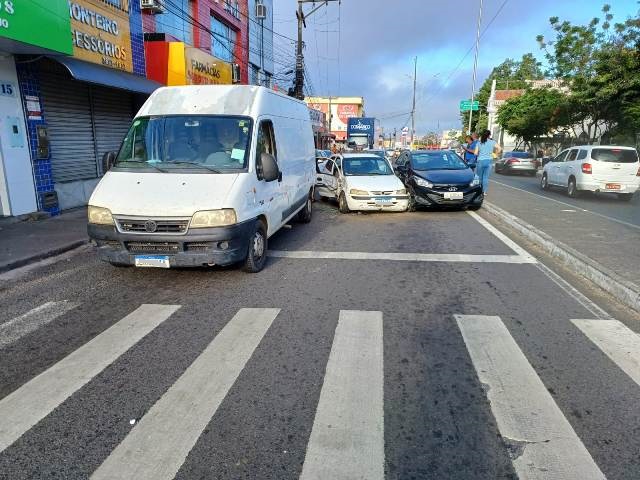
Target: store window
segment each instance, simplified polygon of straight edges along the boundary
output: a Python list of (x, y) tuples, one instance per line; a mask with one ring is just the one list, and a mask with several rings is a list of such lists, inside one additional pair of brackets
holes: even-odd
[(211, 18), (212, 42), (212, 54), (216, 57), (227, 62), (233, 62), (237, 37), (237, 33), (233, 28), (214, 17)]
[(157, 32), (164, 33), (173, 37), (178, 40), (189, 44), (193, 44), (192, 24), (187, 19), (191, 14), (191, 0), (171, 0), (171, 2), (167, 3), (163, 13), (159, 13), (155, 15)]

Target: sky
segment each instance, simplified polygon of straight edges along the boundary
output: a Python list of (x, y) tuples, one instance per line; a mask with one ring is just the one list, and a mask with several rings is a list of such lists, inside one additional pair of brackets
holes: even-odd
[[(412, 102), (413, 60), (417, 56), (416, 133), (422, 135), (428, 132), (460, 127), (459, 100), (471, 98), (476, 30), (480, 0), (344, 0), (331, 2), (308, 17), (303, 35), (305, 47), (305, 63), (310, 81), (307, 85), (311, 93), (321, 96), (364, 96), (366, 115), (378, 117), (386, 133), (407, 125)], [(600, 14), (604, 0), (484, 0), (477, 74), (476, 91), (494, 67), (507, 58), (519, 59), (525, 53), (532, 53), (541, 61), (545, 60), (536, 41), (537, 34), (552, 35), (548, 17), (557, 16), (562, 20), (583, 24)], [(290, 40), (297, 37), (296, 0), (274, 0), (274, 34), (276, 82), (288, 89), (291, 69), (295, 62), (295, 44)], [(608, 0), (616, 22), (636, 13), (640, 8), (637, 0)], [(305, 13), (312, 9), (312, 3), (305, 3)]]

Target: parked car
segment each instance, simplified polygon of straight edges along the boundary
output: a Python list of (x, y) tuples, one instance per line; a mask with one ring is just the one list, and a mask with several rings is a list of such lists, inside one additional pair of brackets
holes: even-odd
[(474, 210), (481, 208), (484, 197), (479, 177), (473, 172), (458, 154), (451, 150), (417, 150), (403, 152), (396, 162), (396, 168), (398, 175), (406, 186), (412, 199), (410, 209), (420, 206), (431, 207), (439, 206), (448, 207), (467, 207)]
[(318, 175), (317, 192), (321, 197), (338, 199), (340, 213), (347, 213), (351, 211), (404, 211), (408, 208), (409, 198), (406, 189), (402, 183), (395, 175), (392, 167), (386, 159), (369, 153), (348, 153), (328, 160), (325, 165), (325, 172)]
[(632, 199), (634, 193), (640, 189), (640, 163), (637, 150), (632, 147), (614, 146), (585, 145), (570, 148), (563, 151), (545, 165), (540, 184), (543, 189), (549, 189), (552, 185), (566, 188), (569, 197), (575, 197), (582, 191), (589, 191), (599, 193), (615, 193), (621, 200), (628, 201)]
[(316, 149), (316, 158), (320, 157), (325, 158), (330, 158), (332, 154), (332, 153), (330, 150), (326, 150)]
[(310, 222), (315, 175), (313, 134), (307, 107), (304, 103), (266, 88), (253, 86), (199, 85), (161, 88), (153, 93), (138, 112), (118, 154), (108, 153), (104, 159), (106, 173), (92, 194), (88, 208), (88, 234), (98, 244), (98, 257), (113, 264), (163, 268), (244, 263), (245, 271), (259, 272), (265, 264), (268, 238), (295, 217), (303, 222)]
[(511, 151), (509, 152), (504, 152), (502, 158), (498, 159), (495, 164), (495, 172), (503, 174), (510, 173), (524, 173), (533, 176), (535, 176), (537, 172), (537, 162), (531, 153), (519, 151)]

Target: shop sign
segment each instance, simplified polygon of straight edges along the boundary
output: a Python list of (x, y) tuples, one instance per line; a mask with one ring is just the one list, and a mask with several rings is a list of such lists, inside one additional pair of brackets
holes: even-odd
[(220, 84), (232, 84), (232, 68), (230, 64), (210, 55), (195, 47), (185, 47), (186, 83), (193, 85)]
[(107, 2), (113, 5), (120, 4), (120, 9), (116, 6), (112, 7), (100, 0), (78, 0), (68, 2), (71, 25), (74, 57), (86, 61), (129, 72), (133, 72), (128, 10), (126, 1), (114, 2)]
[(4, 37), (26, 44), (41, 47), (56, 52), (68, 54), (72, 54), (72, 44), (69, 36), (70, 24), (68, 16), (68, 0), (0, 0), (0, 38)]
[(29, 120), (42, 120), (42, 116), (40, 100), (39, 96), (33, 96), (27, 95), (23, 98), (25, 98), (26, 104), (26, 108)]

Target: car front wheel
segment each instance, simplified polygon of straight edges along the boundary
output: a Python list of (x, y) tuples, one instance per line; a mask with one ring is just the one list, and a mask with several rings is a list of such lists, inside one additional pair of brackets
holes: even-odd
[(350, 212), (349, 206), (348, 206), (345, 194), (342, 192), (339, 197), (339, 212), (345, 214)]

